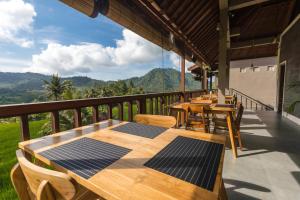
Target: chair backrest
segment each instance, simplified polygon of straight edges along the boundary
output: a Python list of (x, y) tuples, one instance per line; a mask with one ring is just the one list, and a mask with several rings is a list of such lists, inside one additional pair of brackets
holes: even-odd
[(193, 99), (192, 98), (191, 103), (197, 103), (212, 104), (213, 102), (213, 100), (209, 99)]
[(174, 127), (176, 124), (176, 118), (172, 116), (153, 115), (143, 114), (137, 114), (135, 117), (135, 121), (138, 123), (140, 123), (148, 125), (158, 126), (168, 128)]
[(21, 150), (17, 150), (16, 153), (18, 164), (12, 169), (11, 174), (11, 178), (14, 186), (21, 200), (22, 199), (27, 199), (22, 197), (25, 192), (25, 188), (20, 187), (20, 183), (27, 183), (24, 187), (28, 186), (33, 194), (37, 200), (42, 199), (72, 199), (76, 192), (75, 186), (72, 182), (70, 177), (66, 174), (59, 172), (43, 168), (32, 163), (28, 161)]
[(238, 129), (240, 128), (240, 125), (244, 109), (244, 108), (241, 102), (237, 102), (237, 113), (235, 122)]

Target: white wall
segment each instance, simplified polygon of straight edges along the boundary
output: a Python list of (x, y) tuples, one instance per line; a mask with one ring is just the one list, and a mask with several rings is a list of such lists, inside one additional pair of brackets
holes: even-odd
[[(277, 89), (277, 78), (276, 73), (277, 75), (276, 57), (269, 57), (267, 58), (251, 59), (247, 60), (233, 61), (230, 64), (231, 69), (230, 70), (230, 88), (233, 88), (255, 99), (260, 101), (265, 104), (275, 107), (276, 103)], [(252, 68), (255, 67), (255, 70)]]

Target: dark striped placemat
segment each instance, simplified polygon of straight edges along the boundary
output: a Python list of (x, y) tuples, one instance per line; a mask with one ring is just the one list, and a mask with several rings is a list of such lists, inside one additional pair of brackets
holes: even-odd
[(91, 177), (97, 173), (101, 170), (107, 167), (131, 151), (131, 150), (126, 148), (93, 139), (84, 137), (82, 138), (42, 152), (39, 154), (53, 162), (87, 179)]
[(190, 138), (178, 136), (169, 144), (151, 159), (144, 164), (145, 166), (193, 184), (211, 191), (213, 190), (214, 185), (218, 169), (223, 148), (223, 144), (214, 143)]
[(167, 128), (155, 126), (150, 125), (146, 125), (138, 123), (137, 123), (130, 122), (123, 125), (118, 126), (114, 128), (112, 128), (112, 130), (125, 133), (139, 136), (153, 139), (154, 138), (162, 133), (167, 130)]

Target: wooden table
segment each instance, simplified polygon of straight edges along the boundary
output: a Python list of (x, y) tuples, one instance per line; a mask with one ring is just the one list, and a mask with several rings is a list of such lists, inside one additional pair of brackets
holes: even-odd
[[(224, 149), (223, 147), (213, 191), (210, 191), (192, 184), (144, 166), (144, 164), (178, 136), (182, 136), (190, 138), (224, 144), (226, 140), (224, 136), (171, 128), (167, 130), (153, 139), (141, 137), (111, 130), (111, 128), (116, 127), (128, 123), (114, 120), (111, 120), (91, 125), (35, 139), (19, 143), (19, 147), (32, 155), (41, 161), (56, 168), (57, 170), (65, 172), (73, 178), (79, 183), (106, 199), (141, 199), (145, 200), (164, 199), (226, 199), (226, 193), (222, 179), (222, 172), (224, 156)], [(132, 150), (123, 157), (90, 178), (86, 179), (72, 172), (40, 155), (40, 152), (77, 140), (84, 137), (86, 137), (124, 147)]]
[[(231, 144), (232, 150), (235, 159), (238, 155), (237, 151), (237, 147), (235, 142), (235, 138), (233, 130), (233, 125), (234, 114), (236, 111), (237, 110), (233, 107), (230, 107), (230, 104), (210, 104), (204, 103), (206, 104), (198, 103), (201, 105), (205, 105), (207, 108), (208, 112), (209, 112), (217, 114), (225, 114), (229, 132), (229, 136)], [(170, 107), (175, 109), (176, 110), (180, 110), (184, 112), (188, 112), (184, 109), (191, 103), (189, 102), (185, 102), (177, 104), (170, 106)]]

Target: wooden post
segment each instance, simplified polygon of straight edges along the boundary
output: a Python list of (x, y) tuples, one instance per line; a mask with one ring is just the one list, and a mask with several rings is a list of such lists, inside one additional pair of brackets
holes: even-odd
[(152, 114), (153, 114), (153, 100), (151, 97), (149, 100), (149, 113)]
[(221, 103), (225, 103), (225, 96), (229, 89), (229, 61), (228, 57), (227, 52), (230, 47), (230, 38), (229, 27), (228, 6), (228, 0), (219, 0), (220, 14), (219, 33), (219, 47), (218, 64), (219, 62), (218, 71), (219, 69), (218, 78), (218, 102)]
[(99, 113), (98, 106), (93, 106), (92, 108), (92, 112), (93, 116), (92, 117), (93, 123), (97, 123), (99, 120)]
[(159, 102), (158, 97), (154, 99), (155, 103), (155, 114), (158, 115), (159, 113)]
[(209, 83), (210, 87), (209, 85), (210, 90), (212, 90), (212, 76), (213, 76), (211, 72), (210, 74), (210, 83), (209, 81), (210, 85)]
[(21, 134), (21, 141), (25, 141), (30, 139), (29, 125), (28, 116), (29, 115), (21, 115), (20, 118)]
[(138, 105), (138, 112), (141, 114), (146, 114), (146, 99), (141, 99), (137, 101)]
[(182, 57), (181, 55), (181, 68), (180, 83), (180, 90), (181, 92), (185, 92), (185, 59), (184, 52)]
[(112, 104), (108, 104), (107, 106), (108, 118), (108, 119), (112, 119), (113, 118), (113, 114), (112, 109), (113, 111), (113, 105)]
[(118, 112), (119, 118), (118, 116), (119, 120), (123, 121), (124, 120), (123, 115), (123, 103), (124, 102), (118, 104)]
[(82, 125), (82, 119), (81, 112), (81, 108), (75, 108), (74, 111), (74, 126), (75, 128), (83, 126)]
[(205, 69), (203, 69), (202, 85), (202, 89), (205, 90), (209, 89), (208, 88), (207, 81), (207, 70)]
[(160, 101), (160, 105), (159, 114), (162, 115), (163, 115), (163, 110), (164, 104), (162, 95), (159, 99)]
[(132, 101), (128, 102), (128, 121), (133, 121), (133, 115), (132, 102), (130, 102)]
[(59, 121), (59, 113), (58, 111), (54, 111), (51, 113), (52, 125), (52, 133), (56, 133), (60, 132)]

